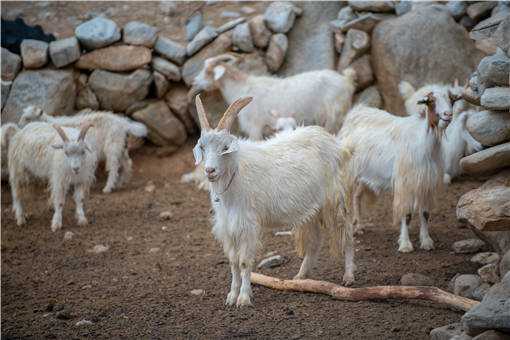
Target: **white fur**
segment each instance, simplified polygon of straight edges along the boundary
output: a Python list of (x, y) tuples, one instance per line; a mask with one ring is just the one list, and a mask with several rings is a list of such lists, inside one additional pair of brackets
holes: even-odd
[(11, 123), (7, 123), (1, 126), (0, 134), (1, 144), (1, 181), (7, 181), (9, 177), (8, 172), (8, 159), (7, 159), (9, 144), (11, 139), (19, 130), (18, 125)]
[(318, 125), (324, 127), (329, 133), (335, 133), (340, 129), (344, 116), (352, 106), (352, 99), (355, 89), (355, 72), (351, 68), (344, 70), (343, 74), (330, 70), (311, 71), (284, 78), (251, 75), (239, 70), (236, 66), (225, 62), (225, 57), (220, 56), (207, 59), (203, 69), (194, 80), (193, 86), (196, 91), (219, 89), (226, 102), (230, 104), (238, 98), (248, 96), (255, 97), (250, 106), (242, 110), (239, 116), (239, 124), (241, 129), (251, 140), (262, 140), (264, 127), (273, 125), (270, 110), (274, 110), (284, 117), (293, 117), (298, 125)]
[(130, 134), (139, 137), (145, 137), (147, 134), (147, 129), (144, 124), (129, 119), (109, 112), (100, 112), (85, 109), (74, 116), (57, 116), (55, 117), (48, 115), (38, 108), (30, 106), (25, 109), (20, 121), (20, 127), (30, 122), (41, 121), (55, 123), (65, 126), (76, 127), (85, 121), (90, 122), (95, 126), (89, 132), (97, 142), (98, 152), (100, 161), (106, 161), (105, 167), (108, 172), (108, 178), (105, 186), (103, 192), (108, 193), (128, 181), (131, 175), (132, 167), (132, 163), (127, 148), (127, 135)]
[(25, 217), (20, 197), (20, 191), (23, 186), (31, 183), (35, 179), (43, 180), (49, 184), (54, 212), (50, 230), (55, 231), (62, 227), (62, 212), (67, 192), (72, 185), (74, 189), (74, 199), (76, 206), (76, 217), (78, 224), (83, 225), (87, 223), (83, 206), (83, 201), (87, 194), (91, 185), (95, 179), (94, 175), (97, 163), (97, 156), (94, 137), (87, 135), (85, 141), (78, 141), (79, 130), (72, 128), (63, 128), (70, 142), (63, 142), (61, 138), (56, 131), (50, 124), (42, 122), (35, 122), (28, 125), (14, 135), (11, 141), (8, 153), (9, 177), (13, 203), (13, 207), (18, 225), (25, 225)]
[(394, 223), (401, 221), (401, 231), (399, 241), (399, 252), (411, 252), (413, 248), (408, 232), (408, 223), (412, 213), (419, 211), (421, 224), (420, 234), (421, 248), (428, 250), (433, 249), (433, 241), (428, 234), (428, 213), (440, 187), (443, 174), (443, 164), (441, 156), (441, 132), (445, 127), (447, 116), (443, 117), (435, 128), (429, 127), (428, 116), (422, 117), (416, 115), (405, 117), (397, 117), (385, 111), (361, 105), (353, 108), (347, 115), (338, 137), (341, 145), (349, 149), (353, 155), (348, 168), (352, 178), (351, 187), (354, 219), (353, 223), (359, 228), (361, 214), (360, 209), (363, 193), (372, 193), (376, 195), (388, 191), (392, 192), (394, 197), (393, 207)]
[[(250, 277), (260, 239), (260, 233), (263, 228), (286, 225), (293, 227), (300, 236), (296, 239), (304, 254), (303, 262), (296, 278), (305, 278), (318, 256), (321, 240), (327, 230), (332, 235), (347, 236), (344, 281), (350, 283), (354, 280), (353, 247), (352, 235), (350, 223), (346, 227), (337, 224), (338, 211), (343, 201), (340, 169), (341, 151), (333, 136), (320, 127), (299, 127), (294, 131), (282, 132), (267, 140), (258, 142), (249, 140), (239, 139), (225, 131), (209, 130), (203, 131), (194, 151), (196, 161), (202, 161), (210, 182), (210, 197), (214, 212), (213, 235), (222, 243), (225, 254), (229, 259), (232, 273), (232, 285), (226, 301), (227, 304), (250, 305), (251, 285)], [(333, 236), (325, 236), (333, 240)]]

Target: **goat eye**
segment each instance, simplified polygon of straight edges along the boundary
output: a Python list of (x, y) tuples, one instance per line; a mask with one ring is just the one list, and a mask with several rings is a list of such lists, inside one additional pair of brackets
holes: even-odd
[(199, 146), (202, 151), (204, 151), (204, 147), (205, 146), (201, 145)]
[(224, 152), (228, 151), (229, 147), (228, 149), (228, 146), (224, 146), (222, 150), (222, 152)]

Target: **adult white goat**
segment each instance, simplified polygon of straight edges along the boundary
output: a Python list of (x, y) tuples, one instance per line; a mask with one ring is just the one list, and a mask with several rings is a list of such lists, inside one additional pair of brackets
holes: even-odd
[(281, 133), (270, 139), (262, 142), (240, 139), (230, 134), (229, 130), (238, 112), (251, 101), (250, 97), (237, 100), (232, 103), (215, 129), (211, 129), (201, 100), (197, 95), (196, 103), (201, 129), (201, 135), (193, 151), (197, 164), (204, 162), (205, 172), (210, 183), (210, 197), (214, 212), (213, 235), (222, 243), (224, 251), (230, 262), (232, 277), (231, 288), (225, 304), (250, 305), (251, 285), (250, 277), (260, 239), (261, 228), (285, 225), (295, 228), (297, 249), (304, 257), (297, 278), (306, 277), (318, 256), (322, 235), (327, 232), (331, 243), (331, 250), (336, 254), (341, 247), (345, 236), (345, 267), (344, 282), (351, 283), (354, 279), (352, 224), (340, 225), (337, 220), (345, 210), (341, 172), (342, 151), (333, 136), (319, 126), (299, 127), (295, 131)]
[(91, 125), (87, 124), (79, 130), (72, 128), (63, 128), (57, 125), (52, 125), (42, 122), (36, 122), (27, 125), (12, 137), (8, 153), (9, 178), (13, 203), (13, 207), (18, 225), (22, 225), (26, 222), (20, 197), (20, 191), (23, 185), (27, 185), (35, 178), (47, 181), (50, 188), (54, 211), (51, 227), (53, 232), (62, 227), (62, 212), (67, 192), (72, 185), (74, 189), (74, 199), (76, 206), (76, 218), (79, 225), (83, 225), (87, 223), (83, 206), (83, 201), (89, 190), (90, 186), (95, 179), (94, 175), (97, 163), (97, 153), (95, 152), (94, 139), (89, 136), (85, 141), (86, 134)]
[(203, 69), (194, 80), (191, 94), (204, 90), (219, 89), (226, 102), (231, 105), (239, 97), (252, 96), (254, 100), (250, 107), (243, 110), (239, 115), (239, 122), (241, 130), (252, 140), (263, 140), (263, 131), (265, 126), (271, 126), (272, 118), (270, 110), (274, 110), (283, 117), (293, 117), (299, 125), (318, 125), (323, 127), (329, 132), (334, 134), (339, 130), (345, 115), (351, 107), (352, 99), (355, 89), (355, 71), (351, 68), (344, 70), (342, 75), (332, 70), (321, 70), (307, 72), (284, 78), (251, 75), (240, 70), (233, 64), (239, 59), (229, 53), (206, 59)]
[(466, 128), (466, 121), (471, 111), (465, 111), (468, 105), (460, 96), (462, 89), (457, 82), (452, 86), (436, 84), (431, 85), (427, 85), (417, 90), (414, 89), (412, 85), (404, 81), (399, 84), (400, 93), (404, 99), (407, 113), (411, 115), (420, 115), (426, 106), (418, 103), (419, 99), (424, 97), (428, 93), (432, 93), (436, 99), (436, 109), (439, 114), (453, 114), (453, 120), (446, 129), (444, 133), (441, 145), (442, 156), (444, 163), (444, 172), (443, 182), (448, 185), (453, 178), (461, 174), (460, 159), (465, 156), (473, 153), (482, 150), (483, 146), (473, 138)]
[(7, 123), (1, 126), (0, 134), (1, 144), (1, 181), (7, 181), (9, 177), (8, 172), (8, 161), (7, 157), (8, 153), (8, 149), (11, 138), (19, 131), (18, 125), (11, 123)]
[(355, 107), (349, 112), (337, 137), (341, 145), (350, 149), (353, 154), (348, 168), (352, 178), (351, 187), (354, 219), (353, 224), (360, 229), (360, 202), (364, 193), (372, 193), (377, 195), (385, 191), (393, 191), (393, 211), (394, 223), (401, 222), (399, 245), (399, 252), (412, 252), (413, 248), (408, 232), (408, 227), (413, 212), (419, 211), (421, 225), (420, 232), (421, 249), (433, 250), (433, 241), (430, 237), (428, 229), (429, 211), (442, 183), (443, 165), (440, 148), (442, 132), (446, 127), (451, 119), (450, 113), (437, 114), (435, 110), (435, 97), (430, 93), (420, 102), (427, 104), (428, 108), (423, 116), (397, 117), (385, 111), (361, 105)]
[(76, 116), (52, 116), (48, 115), (39, 108), (31, 106), (24, 109), (24, 113), (20, 119), (19, 125), (23, 126), (31, 122), (40, 121), (59, 124), (63, 126), (74, 127), (80, 126), (85, 121), (93, 123), (95, 128), (90, 132), (96, 141), (98, 149), (99, 161), (106, 160), (105, 166), (108, 173), (108, 177), (103, 192), (108, 193), (128, 181), (131, 175), (132, 167), (132, 163), (127, 148), (127, 135), (130, 134), (137, 137), (145, 137), (147, 134), (147, 129), (145, 125), (109, 112), (94, 111), (87, 109), (80, 111)]

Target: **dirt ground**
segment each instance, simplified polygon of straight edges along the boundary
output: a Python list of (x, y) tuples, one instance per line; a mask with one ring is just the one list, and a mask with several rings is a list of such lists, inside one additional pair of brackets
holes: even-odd
[[(210, 206), (207, 194), (189, 185), (180, 183), (180, 176), (193, 167), (191, 143), (169, 158), (156, 158), (146, 146), (134, 154), (134, 177), (126, 187), (108, 196), (100, 192), (106, 177), (100, 172), (87, 206), (90, 224), (82, 228), (75, 224), (72, 202), (65, 211), (63, 229), (55, 233), (50, 232), (51, 213), (47, 208), (47, 194), (41, 189), (25, 205), (31, 217), (27, 226), (17, 228), (11, 210), (11, 201), (8, 185), (2, 185), (1, 276), (1, 313), (2, 339), (21, 338), (162, 338), (278, 338), (287, 339), (310, 338), (427, 338), (431, 329), (460, 320), (462, 313), (440, 308), (424, 302), (383, 301), (373, 302), (341, 302), (320, 295), (280, 292), (254, 285), (254, 307), (238, 309), (223, 306), (229, 287), (229, 267), (210, 231)], [(436, 244), (436, 250), (429, 252), (419, 250), (407, 255), (396, 252), (397, 228), (392, 226), (389, 199), (384, 199), (371, 210), (365, 220), (375, 225), (357, 240), (356, 262), (358, 266), (356, 286), (398, 284), (401, 276), (408, 272), (419, 272), (431, 276), (438, 287), (446, 289), (449, 281), (456, 273), (473, 273), (477, 268), (470, 264), (467, 256), (452, 254), (451, 247), (452, 242), (472, 236), (469, 230), (460, 228), (455, 217), (455, 206), (460, 194), (478, 186), (481, 182), (465, 179), (452, 185), (438, 201), (438, 208), (433, 211), (431, 232)], [(259, 257), (270, 251), (276, 251), (289, 261), (280, 267), (261, 271), (266, 274), (289, 279), (297, 272), (301, 261), (295, 254), (290, 236), (273, 236), (274, 230), (264, 230), (263, 249)], [(343, 270), (342, 261), (329, 259), (325, 248), (313, 277), (339, 283)], [(110, 248), (100, 255), (89, 251), (98, 243)], [(173, 214), (169, 220), (161, 221), (158, 214), (168, 210)], [(189, 292), (194, 289), (205, 289), (205, 296), (195, 296)], [(61, 308), (69, 312), (66, 319), (56, 318)], [(150, 180), (155, 184), (154, 192), (147, 192), (145, 188)], [(64, 241), (65, 231), (76, 233), (72, 240)], [(93, 321), (92, 325), (74, 326), (82, 319)], [(417, 241), (417, 229), (412, 228), (412, 239)]]

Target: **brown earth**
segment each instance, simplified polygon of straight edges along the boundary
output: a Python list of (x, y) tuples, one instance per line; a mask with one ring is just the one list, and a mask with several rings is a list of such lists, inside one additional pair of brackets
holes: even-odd
[[(180, 182), (180, 176), (192, 168), (192, 144), (188, 144), (176, 154), (167, 158), (151, 156), (152, 149), (145, 147), (134, 154), (134, 177), (127, 187), (109, 195), (100, 192), (106, 178), (101, 172), (87, 205), (90, 225), (81, 228), (75, 224), (71, 203), (65, 210), (63, 229), (55, 233), (50, 232), (51, 213), (47, 210), (47, 194), (40, 189), (25, 206), (32, 215), (27, 226), (16, 226), (11, 209), (11, 201), (8, 185), (2, 185), (2, 216), (1, 244), (2, 266), (1, 313), (2, 339), (17, 338), (231, 338), (364, 338), (427, 338), (431, 329), (460, 320), (462, 313), (440, 308), (425, 302), (382, 301), (370, 302), (342, 302), (318, 295), (275, 291), (254, 285), (254, 307), (239, 309), (223, 306), (229, 287), (229, 268), (219, 245), (211, 235), (208, 194)], [(468, 230), (459, 228), (455, 215), (455, 205), (461, 194), (480, 185), (476, 180), (465, 179), (454, 184), (438, 200), (438, 207), (433, 211), (431, 232), (438, 248), (431, 252), (418, 250), (410, 254), (397, 253), (398, 228), (391, 226), (390, 197), (383, 199), (369, 211), (367, 221), (374, 224), (358, 240), (356, 260), (358, 266), (356, 286), (398, 284), (401, 276), (408, 272), (418, 272), (430, 276), (438, 287), (446, 289), (449, 281), (456, 273), (473, 273), (477, 268), (468, 261), (469, 255), (452, 254), (451, 244), (455, 241), (473, 236)], [(292, 240), (285, 236), (273, 236), (273, 230), (265, 230), (263, 234), (263, 250), (260, 256), (270, 251), (276, 251), (290, 260), (282, 266), (261, 271), (266, 274), (286, 278), (292, 277), (298, 270), (300, 262), (293, 249)], [(343, 270), (342, 261), (327, 259), (325, 249), (314, 273), (314, 278), (340, 283)], [(107, 245), (109, 250), (99, 255), (88, 251), (97, 244)], [(57, 319), (57, 310), (63, 308), (70, 311), (70, 319)], [(158, 214), (169, 210), (173, 215), (169, 220), (161, 221)], [(148, 181), (153, 181), (157, 189), (151, 193), (144, 191)], [(66, 231), (74, 231), (75, 237), (69, 241), (62, 240)], [(205, 289), (205, 296), (195, 296), (189, 292), (194, 289)], [(92, 320), (92, 325), (74, 326), (81, 319)], [(412, 240), (417, 240), (417, 228), (412, 228)]]

